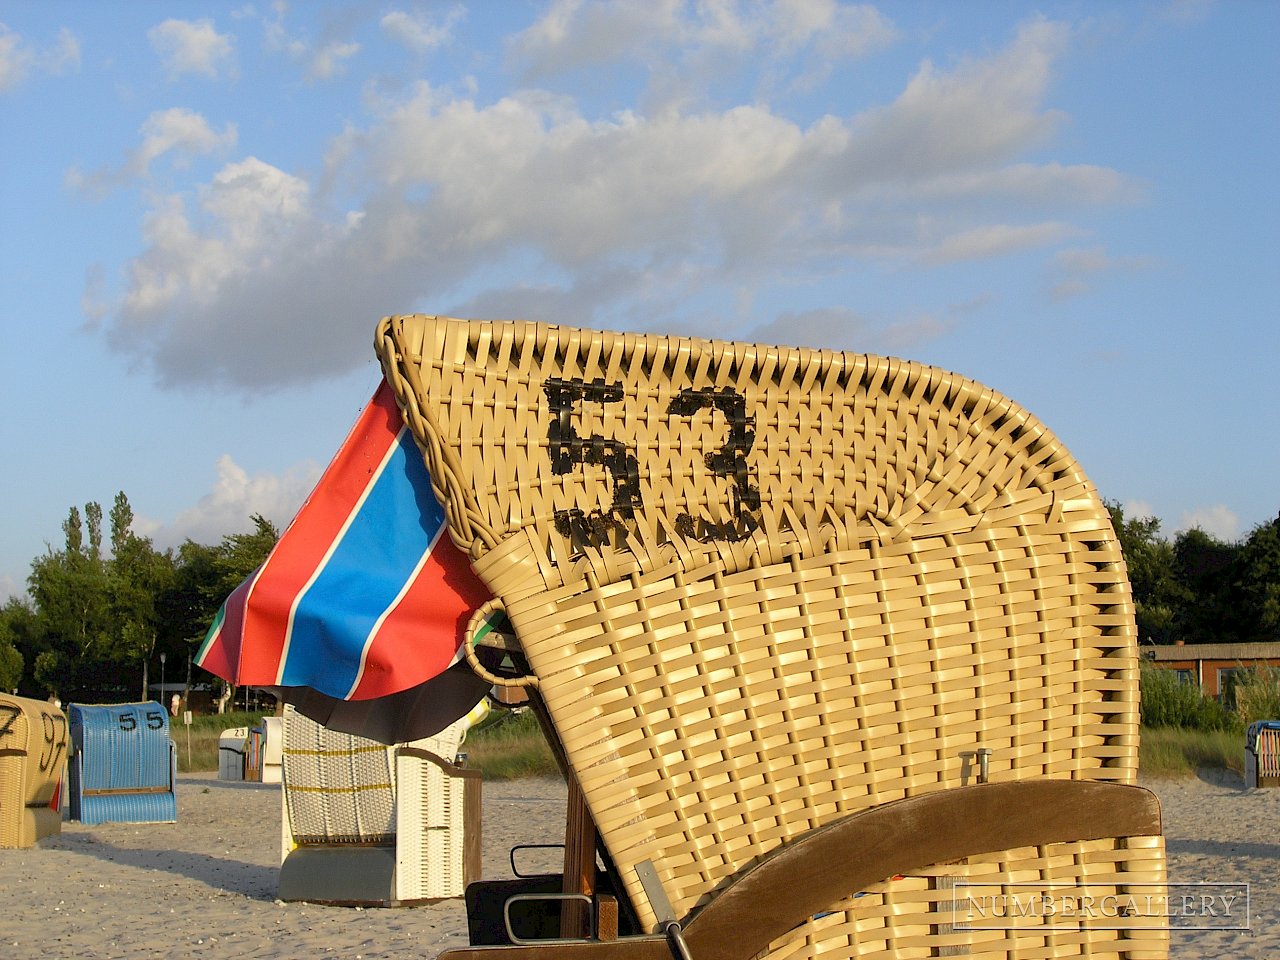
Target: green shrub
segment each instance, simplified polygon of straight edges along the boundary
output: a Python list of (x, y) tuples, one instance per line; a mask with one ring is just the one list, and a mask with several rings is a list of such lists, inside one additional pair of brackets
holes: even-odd
[(1142, 726), (1150, 728), (1177, 728), (1210, 732), (1215, 731), (1237, 732), (1242, 729), (1238, 716), (1212, 698), (1204, 695), (1197, 684), (1183, 683), (1174, 671), (1153, 667), (1143, 662), (1140, 675), (1141, 717)]

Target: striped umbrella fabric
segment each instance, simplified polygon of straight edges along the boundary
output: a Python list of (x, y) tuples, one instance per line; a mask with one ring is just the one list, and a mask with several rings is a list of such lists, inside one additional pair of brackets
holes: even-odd
[[(323, 723), (347, 714), (354, 732), (380, 739), (407, 731), (394, 719), (380, 737), (369, 719), (383, 700), (399, 704), (395, 713), (421, 715), (434, 691), (463, 715), (485, 692), (467, 670), (448, 670), (458, 662), (471, 612), (490, 598), (487, 590), (447, 535), (444, 513), (433, 495), (424, 461), (400, 415), (391, 389), (382, 383), (315, 488), (262, 566), (236, 589), (223, 604), (194, 662), (232, 683), (267, 688)], [(460, 684), (468, 691), (461, 698), (448, 692)], [(456, 676), (428, 685), (447, 672)]]

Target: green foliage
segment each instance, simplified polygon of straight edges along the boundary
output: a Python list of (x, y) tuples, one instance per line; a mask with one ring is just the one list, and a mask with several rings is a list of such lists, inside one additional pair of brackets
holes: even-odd
[(157, 551), (149, 539), (132, 532), (134, 513), (124, 492), (117, 493), (108, 516), (110, 556), (104, 556), (103, 510), (96, 502), (71, 508), (63, 524), (64, 546), (33, 560), (28, 582), (32, 604), (0, 608), (0, 683), (16, 668), (19, 691), (35, 696), (58, 695), (64, 700), (146, 696), (149, 683), (159, 671), (160, 654), (167, 656), (170, 680), (179, 679), (225, 597), (263, 561), (279, 536), (272, 523), (255, 514), (253, 532), (225, 537), (219, 546), (208, 547), (189, 542), (177, 551)]
[(35, 679), (42, 694), (57, 694), (65, 700), (79, 690), (116, 683), (110, 656), (110, 602), (106, 567), (101, 554), (100, 509), (91, 503), (85, 510), (90, 520), (90, 539), (86, 548), (80, 511), (72, 506), (63, 527), (65, 537), (64, 550), (50, 551), (33, 562), (28, 582), (38, 624), (39, 646), (33, 659)]
[(1161, 643), (1171, 642), (1177, 638), (1176, 625), (1178, 612), (1187, 600), (1186, 590), (1176, 579), (1174, 571), (1174, 552), (1172, 546), (1159, 535), (1160, 521), (1153, 517), (1126, 518), (1121, 505), (1109, 500), (1107, 506), (1121, 546), (1133, 592), (1139, 637)]
[(1192, 643), (1280, 641), (1280, 518), (1257, 527), (1240, 543), (1226, 543), (1198, 528), (1180, 532), (1171, 544), (1160, 536), (1158, 519), (1147, 517), (1128, 518), (1118, 503), (1107, 502), (1132, 584), (1139, 638), (1165, 644), (1179, 639)]
[(1238, 717), (1211, 697), (1204, 696), (1197, 684), (1182, 682), (1174, 671), (1153, 667), (1143, 662), (1140, 675), (1141, 715), (1142, 726), (1150, 728), (1178, 728), (1203, 731), (1238, 731), (1242, 728)]
[(1253, 530), (1238, 553), (1233, 585), (1240, 599), (1242, 629), (1255, 638), (1261, 640), (1280, 640), (1280, 517), (1268, 523), (1263, 524)]
[(0, 691), (12, 691), (17, 689), (22, 679), (25, 659), (21, 651), (23, 647), (28, 647), (33, 628), (33, 612), (27, 604), (18, 598), (11, 598), (0, 609)]
[(158, 642), (163, 624), (160, 602), (176, 581), (176, 574), (172, 554), (156, 552), (149, 539), (132, 533), (133, 511), (122, 491), (117, 496), (110, 515), (113, 555), (107, 566), (113, 648), (113, 660), (135, 666), (140, 680), (140, 699), (148, 699), (149, 664)]

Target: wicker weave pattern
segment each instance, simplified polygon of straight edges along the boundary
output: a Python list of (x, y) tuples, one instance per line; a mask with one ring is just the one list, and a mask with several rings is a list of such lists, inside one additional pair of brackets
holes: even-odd
[[(1146, 911), (1145, 900), (1166, 882), (1163, 838), (1156, 837), (1123, 841), (1103, 840), (1015, 849), (958, 864), (947, 864), (889, 880), (842, 902), (833, 912), (805, 923), (771, 946), (770, 960), (809, 960), (834, 956), (871, 960), (903, 960), (947, 956), (1001, 960), (1014, 955), (1023, 960), (1080, 957), (1137, 960), (1166, 957), (1168, 931), (1150, 929), (1152, 916), (1111, 916), (1132, 895), (1141, 913)], [(954, 910), (966, 902), (965, 888), (956, 882), (968, 883), (980, 900), (983, 894), (1004, 893), (1026, 907), (1041, 890), (1055, 897), (1088, 897), (1094, 914), (1090, 922), (1071, 921), (1057, 914), (1050, 920), (973, 915)], [(999, 927), (1006, 925), (1014, 929), (972, 929), (976, 926)]]
[(963, 752), (990, 747), (992, 780), (1047, 776), (1132, 781), (1137, 759), (1137, 668), (1130, 591), (1108, 514), (1076, 463), (1048, 431), (1010, 401), (974, 382), (925, 366), (860, 355), (588, 332), (537, 325), (403, 317), (384, 320), (376, 339), (385, 373), (425, 454), (454, 537), (508, 611), (600, 830), (643, 921), (654, 919), (631, 868), (652, 860), (678, 914), (706, 900), (726, 878), (788, 839), (854, 810), (964, 782)]

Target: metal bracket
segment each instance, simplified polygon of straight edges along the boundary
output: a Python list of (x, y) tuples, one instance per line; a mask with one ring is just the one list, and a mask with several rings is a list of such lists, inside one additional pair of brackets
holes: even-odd
[(655, 867), (649, 859), (636, 864), (636, 873), (658, 921), (657, 930), (665, 936), (674, 960), (692, 960), (692, 955), (683, 937), (681, 924), (675, 917), (673, 908), (662, 886)]

